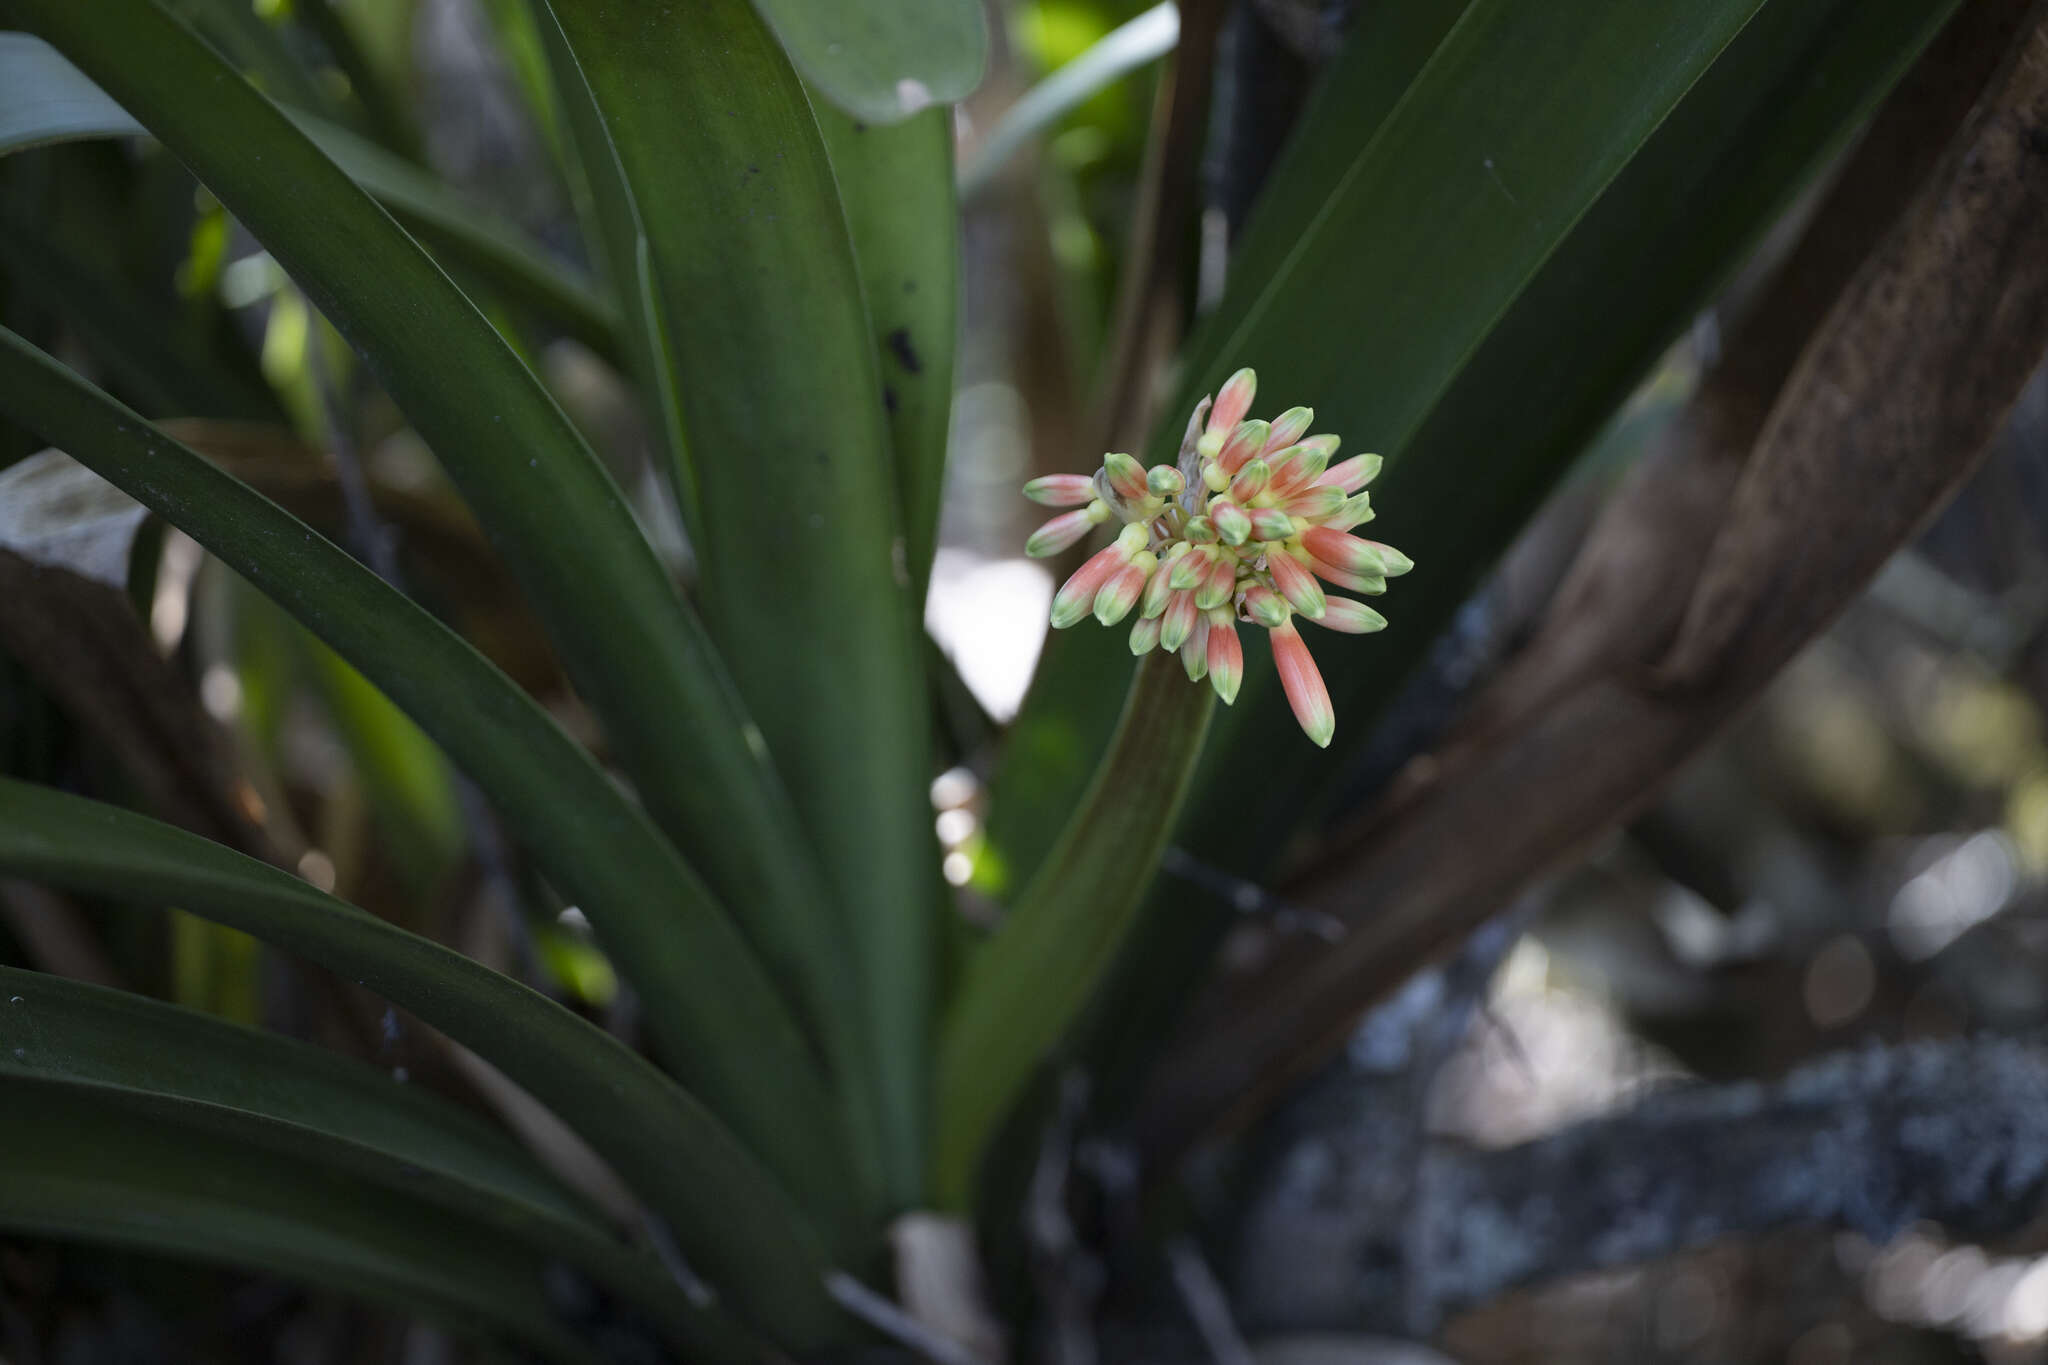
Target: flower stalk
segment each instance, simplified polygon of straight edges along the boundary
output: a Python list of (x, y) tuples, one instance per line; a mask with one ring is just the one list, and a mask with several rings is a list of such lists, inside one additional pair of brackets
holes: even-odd
[[(1013, 904), (1001, 929), (972, 961), (943, 1034), (938, 1073), (939, 1120), (934, 1181), (942, 1207), (958, 1210), (969, 1206), (978, 1161), (998, 1124), (1067, 1034), (1131, 928), (1191, 784), (1215, 705), (1211, 689), (1188, 686), (1181, 665), (1167, 651), (1147, 650), (1135, 670), (1117, 728), (1084, 796), (1049, 853)], [(1212, 678), (1220, 664), (1233, 696), (1243, 665), (1234, 630), (1198, 615), (1204, 642), (1181, 656), (1201, 658)], [(1140, 630), (1160, 628), (1161, 617), (1141, 618)]]

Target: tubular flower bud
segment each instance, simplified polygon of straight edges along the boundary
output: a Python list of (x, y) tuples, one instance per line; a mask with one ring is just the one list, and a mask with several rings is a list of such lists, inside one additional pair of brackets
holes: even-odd
[(1201, 682), (1207, 671), (1208, 665), (1207, 642), (1212, 632), (1208, 618), (1204, 615), (1198, 617), (1188, 639), (1184, 642), (1179, 651), (1188, 677), (1191, 682)]
[(1230, 432), (1243, 420), (1253, 399), (1257, 383), (1255, 372), (1247, 367), (1232, 374), (1218, 392), (1215, 404), (1209, 415), (1207, 432)]
[(1290, 553), (1281, 551), (1268, 555), (1268, 567), (1274, 586), (1296, 611), (1313, 619), (1319, 619), (1325, 611), (1325, 595), (1320, 585), (1306, 567)]
[(1379, 473), (1382, 463), (1381, 457), (1376, 454), (1360, 454), (1328, 468), (1319, 481), (1322, 484), (1337, 487), (1348, 493), (1356, 493), (1367, 486)]
[(1157, 565), (1156, 557), (1147, 551), (1140, 551), (1126, 564), (1110, 576), (1098, 591), (1093, 603), (1095, 616), (1104, 626), (1113, 626), (1123, 619), (1137, 603), (1142, 592)]
[(1125, 559), (1118, 545), (1113, 545), (1098, 552), (1083, 564), (1067, 581), (1055, 596), (1051, 612), (1051, 624), (1056, 629), (1065, 629), (1077, 623), (1090, 612), (1096, 595), (1104, 583), (1124, 565)]
[(1291, 609), (1277, 593), (1262, 584), (1256, 584), (1245, 591), (1244, 605), (1250, 621), (1270, 630), (1275, 629), (1286, 623), (1291, 614)]
[(1275, 499), (1284, 499), (1310, 486), (1323, 474), (1336, 447), (1336, 438), (1318, 437), (1291, 447), (1291, 454), (1284, 452), (1269, 463), (1273, 465), (1274, 472), (1267, 491)]
[(1337, 514), (1325, 520), (1322, 524), (1334, 530), (1347, 531), (1374, 519), (1369, 493), (1360, 492), (1349, 498)]
[(1364, 604), (1348, 598), (1328, 597), (1326, 601), (1324, 615), (1317, 623), (1325, 628), (1348, 634), (1363, 634), (1376, 632), (1385, 628), (1388, 622), (1380, 613)]
[(1140, 603), (1140, 614), (1143, 619), (1156, 619), (1164, 612), (1170, 600), (1172, 571), (1163, 563), (1159, 568), (1154, 571), (1147, 582)]
[(1334, 734), (1335, 722), (1334, 709), (1319, 671), (1291, 620), (1268, 634), (1282, 686), (1297, 721), (1310, 739), (1320, 747), (1328, 747)]
[(1292, 445), (1301, 438), (1313, 421), (1313, 410), (1306, 407), (1295, 407), (1283, 413), (1272, 422), (1265, 451), (1276, 452)]
[(1310, 554), (1307, 565), (1311, 573), (1329, 583), (1341, 588), (1370, 595), (1378, 595), (1385, 592), (1385, 582), (1383, 577), (1351, 573), (1332, 566)]
[(1240, 505), (1249, 503), (1265, 490), (1271, 476), (1271, 467), (1262, 459), (1255, 458), (1241, 467), (1229, 485), (1228, 492), (1231, 499)]
[(1374, 550), (1385, 565), (1384, 577), (1396, 577), (1404, 575), (1413, 569), (1414, 563), (1408, 556), (1390, 546), (1374, 541), (1364, 542)]
[(1301, 491), (1286, 500), (1281, 507), (1292, 517), (1314, 521), (1334, 515), (1340, 511), (1347, 499), (1342, 490), (1334, 487), (1315, 485)]
[(1209, 681), (1219, 698), (1226, 704), (1233, 704), (1241, 686), (1243, 674), (1243, 654), (1232, 614), (1225, 608), (1217, 608), (1208, 613), (1205, 659)]
[(1219, 497), (1210, 504), (1209, 518), (1222, 543), (1233, 547), (1243, 545), (1252, 533), (1252, 522), (1247, 513), (1238, 504)]
[(1200, 547), (1192, 550), (1174, 561), (1169, 580), (1169, 586), (1176, 591), (1193, 589), (1206, 579), (1216, 558), (1208, 547)]
[(1149, 497), (1148, 477), (1144, 467), (1130, 455), (1115, 452), (1104, 455), (1103, 469), (1112, 488), (1126, 501), (1137, 502)]
[(1318, 525), (1304, 532), (1302, 538), (1304, 548), (1314, 557), (1347, 573), (1384, 577), (1388, 567), (1373, 543)]
[(1026, 542), (1026, 555), (1039, 558), (1057, 555), (1080, 541), (1098, 522), (1087, 509), (1068, 512), (1052, 519), (1039, 528)]
[(1291, 408), (1269, 422), (1249, 416), (1257, 379), (1243, 369), (1195, 407), (1175, 461), (1147, 469), (1129, 454), (1108, 453), (1094, 475), (1047, 475), (1026, 484), (1026, 495), (1045, 506), (1070, 509), (1033, 533), (1025, 549), (1034, 556), (1056, 555), (1078, 543), (1097, 525), (1118, 526), (1117, 540), (1085, 561), (1054, 596), (1053, 627), (1069, 628), (1091, 613), (1106, 626), (1130, 619), (1129, 648), (1138, 657), (1160, 648), (1177, 653), (1191, 682), (1205, 679), (1226, 705), (1236, 701), (1246, 667), (1238, 625), (1255, 625), (1268, 631), (1278, 672), (1295, 716), (1313, 743), (1328, 746), (1336, 725), (1329, 695), (1292, 619), (1299, 614), (1346, 635), (1384, 629), (1385, 618), (1359, 600), (1325, 596), (1323, 582), (1369, 596), (1385, 592), (1385, 579), (1410, 571), (1413, 562), (1393, 548), (1346, 533), (1374, 516), (1364, 488), (1381, 469), (1378, 456), (1360, 454), (1332, 467), (1340, 442), (1335, 435), (1304, 436), (1315, 417), (1307, 407)]
[(1268, 423), (1256, 419), (1239, 423), (1219, 452), (1216, 460), (1226, 474), (1234, 476), (1247, 462), (1258, 455), (1265, 447), (1270, 428)]
[(1198, 608), (1206, 611), (1220, 606), (1230, 600), (1235, 591), (1238, 566), (1235, 556), (1226, 552), (1218, 555), (1215, 566), (1195, 590), (1195, 603)]
[(1054, 474), (1033, 479), (1024, 486), (1024, 493), (1030, 499), (1043, 505), (1057, 507), (1082, 507), (1096, 498), (1093, 482), (1088, 476), (1072, 474)]
[(1193, 591), (1174, 592), (1161, 619), (1161, 645), (1168, 650), (1178, 650), (1192, 632), (1199, 617)]
[(1261, 541), (1284, 541), (1295, 534), (1294, 521), (1287, 513), (1276, 507), (1254, 507), (1249, 513), (1252, 535)]
[(1024, 553), (1035, 559), (1046, 559), (1051, 555), (1058, 555), (1078, 542), (1088, 532), (1110, 520), (1110, 504), (1096, 499), (1077, 512), (1063, 512), (1033, 532), (1024, 544)]

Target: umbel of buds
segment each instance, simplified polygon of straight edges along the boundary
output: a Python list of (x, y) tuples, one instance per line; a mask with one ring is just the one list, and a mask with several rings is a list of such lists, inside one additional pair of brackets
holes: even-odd
[(1128, 454), (1108, 453), (1095, 475), (1050, 475), (1028, 482), (1025, 495), (1047, 506), (1071, 508), (1039, 529), (1026, 544), (1030, 556), (1055, 556), (1100, 526), (1120, 524), (1117, 539), (1084, 562), (1054, 597), (1050, 622), (1061, 630), (1091, 615), (1109, 627), (1136, 613), (1129, 644), (1137, 656), (1159, 647), (1179, 653), (1191, 681), (1206, 678), (1226, 704), (1234, 702), (1244, 675), (1238, 624), (1264, 627), (1292, 712), (1313, 743), (1328, 747), (1336, 721), (1324, 682), (1293, 621), (1297, 615), (1329, 629), (1357, 635), (1384, 629), (1386, 619), (1362, 602), (1327, 594), (1321, 581), (1367, 596), (1385, 592), (1385, 579), (1409, 572), (1413, 561), (1390, 546), (1349, 534), (1374, 516), (1364, 489), (1380, 470), (1380, 456), (1362, 453), (1336, 464), (1338, 437), (1308, 434), (1314, 413), (1300, 406), (1267, 421), (1248, 418), (1257, 378), (1245, 368), (1195, 407), (1176, 464), (1146, 468)]

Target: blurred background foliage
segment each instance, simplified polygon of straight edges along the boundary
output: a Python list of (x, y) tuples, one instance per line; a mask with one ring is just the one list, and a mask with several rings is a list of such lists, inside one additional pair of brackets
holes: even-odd
[[(1525, 896), (1451, 1057), (1412, 1098), (1434, 1136), (1503, 1148), (1614, 1111), (1673, 1079), (1777, 1076), (1841, 1047), (2043, 1033), (2048, 1009), (2048, 382), (2037, 376), (1984, 466), (1954, 503), (1666, 794), (1583, 861)], [(153, 141), (35, 147), (0, 158), (0, 319), (150, 417), (189, 418), (184, 437), (314, 523), (470, 637), (581, 738), (599, 739), (489, 546), (401, 417), (274, 261)], [(1098, 743), (1083, 727), (1033, 735), (1048, 785), (1013, 798), (1045, 829), (1010, 832), (990, 795), (996, 734), (1026, 703), (1054, 580), (1017, 554), (1033, 518), (1013, 490), (1032, 474), (1080, 467), (1096, 433), (1151, 134), (1170, 94), (1152, 62), (1079, 102), (965, 202), (962, 319), (946, 493), (926, 624), (959, 676), (939, 719), (946, 769), (930, 791), (963, 954), (1022, 885), (1062, 815), (1059, 771), (1088, 772)], [(435, 744), (345, 663), (180, 534), (147, 525), (127, 595), (147, 635), (124, 643), (169, 661), (189, 700), (190, 782), (226, 785), (208, 831), (247, 847), (254, 827), (310, 882), (498, 966), (635, 1040), (637, 1006), (574, 908), (509, 846), (488, 808)], [(264, 88), (480, 207), (567, 285), (535, 291), (489, 252), (445, 257), (610, 463), (670, 570), (689, 581), (692, 553), (661, 486), (661, 455), (579, 289), (591, 280), (542, 42), (518, 0), (260, 0), (252, 6), (192, 5), (192, 18)], [(1463, 1361), (2020, 1361), (2048, 1359), (2048, 1225), (1985, 1246), (1917, 1226), (1891, 1244), (1779, 1232), (1524, 1291), (1449, 1319), (1437, 1342)], [(1677, 411), (1716, 349), (1721, 315), (1787, 247), (1809, 193), (1731, 281), (1707, 264), (1674, 262), (1713, 297), (1612, 418), (1560, 433), (1559, 479), (1522, 538), (1478, 583), (1439, 583), (1444, 633), (1408, 642), (1417, 672), (1366, 683), (1378, 725), (1345, 772), (1212, 775), (1211, 781), (1286, 786), (1288, 826), (1311, 801), (1336, 816), (1361, 806), (1527, 633), (1608, 491)], [(30, 1238), (0, 1237), (0, 1353), (18, 1362), (189, 1359), (449, 1361), (492, 1358), (487, 1349), (302, 1284)], [(220, 928), (0, 881), (0, 964), (61, 972), (317, 1039), (504, 1116), (501, 1088), (366, 994)], [(1276, 148), (1357, 5), (1236, 5), (1220, 33), (1199, 210), (1185, 225), (1185, 290), (1198, 315), (1221, 297), (1216, 254), (1243, 221)], [(148, 806), (120, 732), (0, 648), (0, 773)], [(998, 7), (990, 75), (955, 120), (968, 149), (1026, 89), (1152, 8), (1137, 1), (1017, 0)], [(1169, 862), (1162, 902), (1220, 904), (1275, 870), (1183, 851)], [(1218, 1237), (1231, 1180), (1218, 1174), (1186, 1216)], [(15, 464), (43, 443), (0, 419), (0, 463)], [(1540, 476), (1515, 496), (1533, 507), (1552, 480)]]

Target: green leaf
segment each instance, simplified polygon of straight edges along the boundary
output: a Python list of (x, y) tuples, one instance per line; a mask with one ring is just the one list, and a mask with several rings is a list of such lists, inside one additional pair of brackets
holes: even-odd
[[(603, 357), (616, 357), (619, 322), (615, 306), (569, 266), (551, 259), (523, 234), (441, 180), (350, 131), (308, 113), (293, 111), (289, 117), (337, 164), (406, 225), (441, 252), (449, 264), (473, 274), (510, 301), (534, 310)], [(144, 136), (147, 131), (85, 75), (42, 39), (23, 33), (0, 33), (0, 153), (61, 141)]]
[(333, 119), (343, 114), (337, 94), (290, 46), (285, 29), (258, 11), (258, 6), (248, 0), (163, 0), (163, 9), (193, 31), (226, 62), (277, 101)]
[[(344, 15), (331, 0), (296, 0), (291, 14), (308, 28), (325, 48), (346, 81), (354, 103), (361, 108), (365, 126), (382, 146), (410, 158), (419, 156), (419, 132), (399, 93), (359, 36), (353, 17), (362, 13), (361, 5), (349, 5), (352, 15)], [(402, 85), (411, 72), (402, 69), (390, 73)]]
[(175, 904), (301, 955), (393, 1001), (489, 1060), (573, 1126), (660, 1212), (669, 1218), (686, 1255), (742, 1319), (788, 1349), (808, 1349), (831, 1341), (844, 1330), (822, 1287), (823, 1264), (805, 1224), (770, 1178), (713, 1117), (642, 1058), (606, 1033), (543, 997), (446, 948), (387, 924), (273, 868), (168, 826), (112, 807), (17, 782), (0, 780), (0, 865), (8, 874), (143, 905)]
[(428, 1202), (517, 1240), (542, 1257), (558, 1256), (661, 1319), (680, 1349), (720, 1349), (720, 1324), (700, 1310), (651, 1257), (626, 1251), (595, 1211), (576, 1198), (508, 1138), (460, 1108), (379, 1071), (297, 1042), (235, 1026), (142, 997), (0, 966), (0, 1091), (25, 1078), (78, 1093), (141, 1106), (165, 1119), (365, 1180), (391, 1193)]
[[(631, 9), (594, 0), (554, 0), (548, 33), (565, 112), (590, 172), (608, 262), (637, 264), (618, 288), (645, 301), (656, 401), (680, 426), (676, 483), (697, 535), (701, 602), (714, 635), (784, 777), (845, 917), (811, 932), (850, 943), (863, 1018), (827, 1046), (865, 1047), (879, 1072), (881, 1137), (875, 1143), (895, 1203), (913, 1204), (924, 1167), (937, 857), (927, 799), (929, 735), (917, 631), (898, 554), (896, 494), (872, 334), (831, 168), (800, 81), (742, 0), (699, 0), (652, 24)], [(816, 960), (811, 998), (827, 1001), (845, 958)]]
[(447, 262), (486, 284), (506, 301), (533, 310), (602, 357), (617, 361), (620, 320), (615, 303), (577, 270), (550, 257), (527, 236), (446, 183), (346, 129), (294, 111), (291, 120), (344, 171)]
[(602, 1357), (548, 1310), (548, 1257), (505, 1238), (493, 1228), (364, 1183), (298, 1155), (245, 1144), (216, 1129), (187, 1126), (148, 1098), (82, 1091), (38, 1080), (0, 1079), (0, 1145), (9, 1155), (0, 1166), (0, 1226), (13, 1232), (103, 1242), (298, 1276), (412, 1309), (486, 1336), (522, 1342), (551, 1360), (602, 1365)]
[(359, 672), (321, 644), (300, 634), (314, 683), (326, 705), (338, 738), (366, 788), (375, 811), (382, 850), (420, 903), (430, 903), (457, 869), (467, 849), (468, 836), (452, 770), (441, 750)]
[(495, 47), (525, 103), (525, 110), (546, 145), (552, 162), (559, 167), (564, 162), (562, 121), (553, 90), (547, 56), (529, 0), (483, 0), (481, 5), (495, 40)]
[[(153, 413), (202, 413), (253, 420), (281, 420), (282, 410), (263, 378), (250, 343), (225, 314), (194, 258), (225, 242), (225, 220), (195, 204), (189, 179), (171, 158), (149, 147), (132, 156), (112, 148), (50, 145), (140, 129), (47, 45), (29, 35), (0, 33), (0, 153), (32, 149), (0, 166), (0, 259), (14, 303), (58, 321), (67, 337), (85, 347), (124, 394)], [(180, 237), (192, 248), (179, 253)]]
[(852, 1211), (829, 1098), (810, 1051), (731, 924), (667, 843), (558, 724), (465, 642), (309, 528), (0, 328), (0, 407), (194, 537), (362, 671), (477, 780), (561, 892), (577, 899), (624, 970), (652, 996), (645, 1003), (678, 1072), (747, 1138), (828, 1229), (845, 1236)]
[(90, 80), (38, 38), (21, 33), (0, 33), (0, 154), (70, 140), (144, 135), (145, 130)]
[(980, 0), (864, 0), (854, 5), (835, 0), (754, 0), (754, 5), (798, 70), (834, 104), (857, 120), (886, 125), (904, 120), (932, 105), (962, 101), (979, 85), (986, 65), (988, 39)]
[(1061, 837), (990, 943), (974, 958), (945, 1025), (939, 1073), (940, 1121), (935, 1181), (943, 1207), (966, 1209), (984, 1144), (1075, 1020), (1129, 930), (1190, 787), (1215, 705), (1211, 687), (1186, 678), (1179, 656), (1157, 649), (1137, 666), (1114, 737), (1098, 763), (1090, 787), (1066, 823)]
[(177, 1003), (227, 1019), (253, 1024), (259, 1016), (261, 946), (246, 935), (176, 911), (171, 917), (168, 949), (171, 996)]
[(1179, 10), (1172, 0), (1165, 0), (1115, 28), (1046, 77), (1008, 107), (980, 141), (971, 160), (962, 169), (959, 182), (960, 198), (969, 201), (987, 189), (1006, 161), (1031, 140), (1110, 85), (1173, 50), (1179, 38)]
[[(715, 651), (638, 530), (623, 496), (554, 401), (471, 303), (399, 227), (281, 113), (152, 0), (107, 0), (85, 12), (65, 0), (5, 0), (7, 8), (62, 51), (171, 148), (262, 243), (351, 342), (435, 452), (540, 615), (579, 694), (591, 706), (657, 822), (739, 907), (789, 830), (765, 821), (767, 766)], [(613, 883), (603, 902), (584, 905), (630, 975), (668, 1059), (810, 1198), (848, 1194), (826, 1105), (792, 1020), (722, 916), (691, 878), (633, 877), (583, 858), (574, 879)], [(394, 671), (423, 682), (417, 660), (339, 650), (397, 700)], [(563, 819), (589, 826), (617, 807), (608, 801)], [(483, 782), (473, 752), (459, 760)]]
[(0, 203), (0, 259), (24, 297), (36, 300), (64, 322), (67, 331), (104, 369), (107, 379), (153, 413), (165, 415), (198, 413), (251, 420), (279, 420), (281, 410), (246, 351), (232, 351), (210, 328), (194, 326), (192, 316), (178, 316), (168, 290), (148, 291), (105, 258), (78, 251), (73, 244), (51, 233), (43, 214), (20, 211), (13, 203)]
[(953, 189), (951, 121), (945, 110), (932, 110), (892, 128), (864, 126), (829, 108), (816, 112), (848, 221), (882, 376), (883, 404), (890, 428), (912, 602), (922, 604), (937, 541), (951, 408), (960, 290), (958, 209)]

